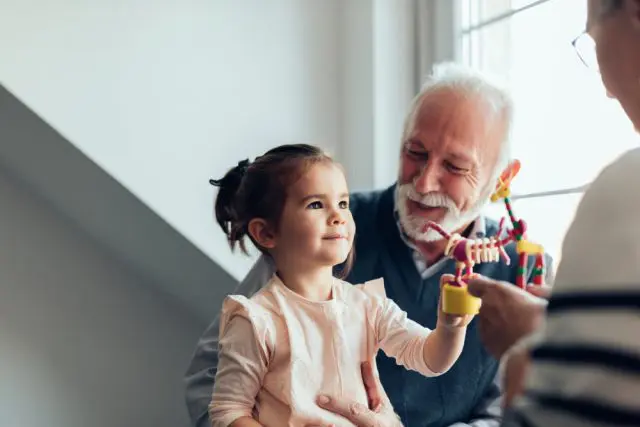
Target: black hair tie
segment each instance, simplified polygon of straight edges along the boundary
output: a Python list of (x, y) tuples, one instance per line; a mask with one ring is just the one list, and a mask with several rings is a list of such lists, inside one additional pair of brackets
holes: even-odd
[[(240, 179), (245, 175), (250, 165), (250, 159), (246, 159), (239, 162), (233, 171), (237, 174)], [(224, 177), (219, 180), (210, 179), (209, 182), (211, 185), (219, 187), (223, 185)]]
[(250, 164), (249, 158), (244, 160), (240, 161), (236, 167), (239, 172), (243, 175), (245, 174)]

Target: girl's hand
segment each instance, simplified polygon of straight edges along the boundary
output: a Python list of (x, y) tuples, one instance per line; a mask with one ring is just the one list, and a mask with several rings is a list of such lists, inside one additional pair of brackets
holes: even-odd
[(454, 331), (463, 329), (470, 323), (474, 316), (475, 315), (463, 315), (447, 314), (442, 311), (442, 302), (443, 286), (447, 283), (455, 282), (455, 276), (451, 274), (443, 274), (440, 279), (440, 298), (438, 310), (439, 310), (437, 326), (445, 328)]

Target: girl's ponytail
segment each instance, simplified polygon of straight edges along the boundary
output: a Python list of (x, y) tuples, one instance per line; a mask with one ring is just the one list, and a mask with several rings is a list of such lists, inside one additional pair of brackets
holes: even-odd
[(238, 162), (238, 165), (231, 169), (219, 180), (209, 180), (210, 184), (220, 188), (215, 203), (215, 214), (217, 222), (225, 234), (232, 250), (237, 242), (244, 253), (246, 253), (244, 238), (247, 233), (247, 224), (242, 211), (243, 208), (239, 202), (239, 195), (243, 181), (250, 164), (249, 159)]

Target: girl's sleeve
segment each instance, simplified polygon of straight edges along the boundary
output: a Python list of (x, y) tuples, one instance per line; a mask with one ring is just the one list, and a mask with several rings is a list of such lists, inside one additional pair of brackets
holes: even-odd
[(376, 348), (381, 348), (386, 355), (395, 359), (398, 364), (408, 369), (416, 371), (425, 376), (437, 376), (441, 374), (431, 370), (424, 360), (424, 346), (430, 334), (431, 330), (408, 318), (406, 313), (392, 300), (386, 297), (383, 279), (381, 278), (366, 283), (360, 288), (370, 296), (369, 316), (374, 333)]
[(266, 328), (263, 314), (257, 306), (245, 297), (233, 296), (226, 299), (223, 305), (223, 312), (221, 318), (218, 367), (211, 402), (209, 406), (209, 415), (213, 427), (227, 427), (237, 419), (241, 417), (254, 417), (254, 408), (256, 404), (256, 398), (268, 369), (270, 354), (268, 343), (268, 332)]

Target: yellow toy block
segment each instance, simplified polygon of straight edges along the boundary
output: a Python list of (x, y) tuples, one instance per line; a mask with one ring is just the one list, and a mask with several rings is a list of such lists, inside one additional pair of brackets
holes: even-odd
[(448, 314), (461, 315), (473, 315), (478, 314), (481, 304), (481, 299), (475, 297), (469, 294), (466, 286), (461, 287), (456, 285), (447, 283), (443, 286), (442, 293), (442, 297), (443, 311)]
[(524, 240), (517, 241), (516, 250), (518, 254), (522, 253), (533, 254), (543, 254), (544, 250), (542, 246), (538, 244)]
[(510, 189), (507, 187), (503, 186), (496, 190), (491, 196), (491, 202), (495, 202), (501, 199), (503, 199), (510, 196)]

